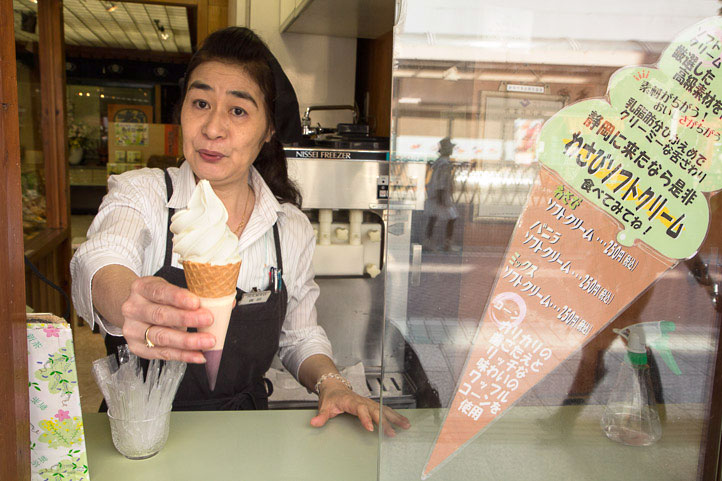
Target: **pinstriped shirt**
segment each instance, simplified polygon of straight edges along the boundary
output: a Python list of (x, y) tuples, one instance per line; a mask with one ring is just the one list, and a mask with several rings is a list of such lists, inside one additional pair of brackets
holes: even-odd
[[(104, 266), (115, 264), (124, 266), (141, 276), (153, 275), (163, 265), (166, 242), (168, 208), (182, 209), (187, 206), (195, 186), (195, 179), (189, 164), (185, 161), (180, 168), (170, 168), (169, 172), (174, 188), (172, 197), (168, 201), (163, 171), (158, 169), (141, 169), (109, 177), (108, 191), (87, 233), (87, 241), (80, 246), (71, 260), (72, 288), (73, 303), (79, 315), (93, 327), (98, 322), (101, 331), (117, 336), (121, 335), (121, 329), (102, 319), (93, 307), (91, 292), (92, 279), (96, 272)], [(296, 207), (288, 203), (279, 203), (257, 170), (251, 166), (249, 181), (255, 193), (255, 204), (250, 218), (239, 240), (239, 249), (242, 260), (237, 287), (245, 291), (267, 289), (269, 282), (268, 269), (276, 264), (272, 225), (278, 220), (283, 266), (283, 280), (288, 292), (288, 305), (280, 339), (279, 357), (288, 371), (297, 376), (300, 365), (308, 356), (322, 354), (332, 357), (331, 345), (323, 329), (318, 325), (315, 303), (320, 290), (314, 280), (312, 261), (316, 238), (307, 217)], [(183, 269), (177, 254), (173, 253), (171, 266)]]

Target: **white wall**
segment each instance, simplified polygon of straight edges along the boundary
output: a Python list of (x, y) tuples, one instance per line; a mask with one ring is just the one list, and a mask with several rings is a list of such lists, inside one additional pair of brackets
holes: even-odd
[[(301, 110), (300, 116), (308, 105), (346, 104), (353, 105), (354, 99), (356, 56), (356, 39), (292, 33), (280, 33), (280, 0), (245, 0), (251, 2), (250, 15), (250, 27), (265, 41), (284, 69), (295, 89)], [(340, 122), (350, 122), (352, 117), (351, 112), (313, 112), (311, 117), (314, 124), (319, 123), (325, 127), (333, 127)], [(245, 24), (239, 13), (234, 17), (229, 14), (229, 25)], [(241, 0), (230, 0), (240, 5), (246, 3)], [(236, 11), (242, 10), (236, 7)]]

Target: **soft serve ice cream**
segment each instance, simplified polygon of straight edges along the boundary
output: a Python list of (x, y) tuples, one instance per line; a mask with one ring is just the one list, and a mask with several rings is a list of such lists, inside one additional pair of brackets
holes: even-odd
[(173, 233), (173, 251), (179, 254), (189, 289), (200, 297), (201, 306), (211, 311), (214, 321), (212, 325), (206, 328), (198, 328), (199, 332), (210, 332), (216, 337), (216, 343), (212, 350), (205, 351), (207, 373), (211, 390), (214, 389), (231, 313), (236, 304), (236, 287), (241, 261), (238, 251), (238, 238), (227, 226), (228, 213), (207, 180), (200, 180), (197, 184), (186, 209), (179, 211), (172, 217), (170, 229)]
[(214, 192), (208, 181), (204, 179), (198, 182), (191, 197), (187, 208), (176, 213), (172, 218), (170, 229), (174, 233), (173, 242), (173, 251), (179, 254), (181, 262), (186, 261), (215, 265), (233, 264), (241, 261), (238, 251), (238, 238), (227, 225), (228, 214), (224, 205)]

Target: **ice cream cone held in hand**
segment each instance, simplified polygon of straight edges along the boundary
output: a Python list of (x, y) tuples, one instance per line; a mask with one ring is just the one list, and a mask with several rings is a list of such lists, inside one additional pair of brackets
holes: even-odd
[(210, 332), (216, 337), (216, 343), (212, 350), (204, 351), (210, 388), (214, 389), (231, 313), (236, 301), (236, 288), (241, 262), (238, 252), (238, 238), (227, 226), (228, 214), (222, 202), (216, 195), (207, 180), (200, 180), (196, 186), (186, 209), (179, 211), (172, 217), (170, 229), (173, 233), (173, 251), (179, 254), (189, 290), (200, 297), (200, 305), (212, 312), (213, 324), (205, 328), (199, 328), (199, 332)]

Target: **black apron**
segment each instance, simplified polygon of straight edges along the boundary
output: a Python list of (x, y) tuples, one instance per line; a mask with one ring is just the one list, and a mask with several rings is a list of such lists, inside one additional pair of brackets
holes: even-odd
[[(215, 389), (211, 392), (204, 364), (189, 363), (173, 403), (173, 411), (267, 409), (269, 397), (273, 389), (269, 380), (263, 377), (270, 367), (274, 356), (278, 350), (281, 330), (285, 317), (287, 305), (287, 290), (283, 282), (280, 291), (273, 290), (265, 303), (242, 305), (236, 305), (232, 311), (216, 382)], [(168, 224), (164, 265), (154, 274), (179, 287), (188, 288), (183, 270), (172, 266), (172, 234), (169, 226), (175, 209), (170, 208), (168, 215)], [(127, 343), (123, 337), (106, 335), (105, 342), (108, 353), (116, 353), (119, 345)], [(277, 222), (273, 227), (277, 269), (283, 269)], [(173, 188), (169, 173), (165, 171), (168, 201), (172, 196)], [(240, 301), (244, 292), (237, 288), (236, 300)], [(195, 328), (189, 328), (189, 332), (196, 332)]]

